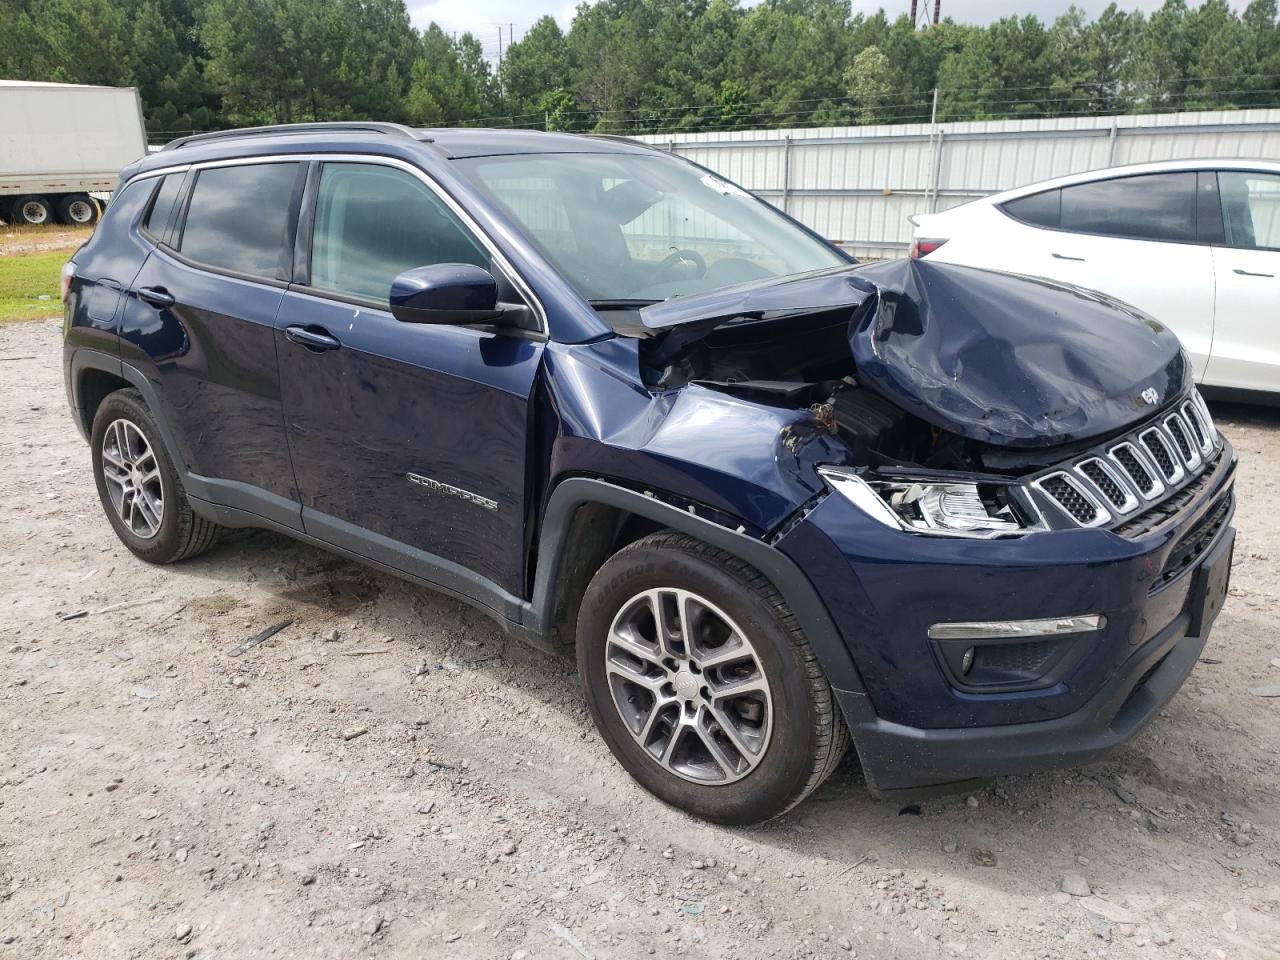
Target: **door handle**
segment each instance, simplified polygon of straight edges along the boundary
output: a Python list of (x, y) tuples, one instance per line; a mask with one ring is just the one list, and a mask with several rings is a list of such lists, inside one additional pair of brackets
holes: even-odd
[(1085, 262), (1085, 258), (1081, 257), (1071, 256), (1054, 252), (1050, 255), (1056, 259), (1080, 262)]
[(1232, 270), (1236, 275), (1268, 278), (1274, 278), (1274, 274), (1248, 271), (1240, 268), (1236, 268)]
[(297, 325), (287, 327), (285, 331), (286, 337), (292, 342), (317, 352), (337, 349), (342, 345), (339, 341), (322, 328), (311, 329)]
[(137, 292), (140, 299), (156, 307), (165, 308), (173, 306), (177, 299), (163, 287), (142, 287)]

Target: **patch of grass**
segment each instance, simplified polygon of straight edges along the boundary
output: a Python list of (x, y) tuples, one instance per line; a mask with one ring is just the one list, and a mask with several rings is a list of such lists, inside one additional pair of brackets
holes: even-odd
[[(59, 294), (61, 268), (70, 256), (70, 251), (62, 250), (37, 253), (0, 256), (0, 324), (47, 318), (60, 314), (62, 309)], [(42, 294), (48, 298), (41, 301)]]

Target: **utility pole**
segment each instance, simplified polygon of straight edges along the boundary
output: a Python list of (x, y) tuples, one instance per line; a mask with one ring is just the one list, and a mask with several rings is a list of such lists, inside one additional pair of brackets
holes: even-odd
[(911, 20), (914, 30), (918, 25), (918, 0), (911, 0), (910, 13)]
[(938, 25), (940, 21), (940, 12), (941, 0), (934, 0), (933, 23), (934, 27)]

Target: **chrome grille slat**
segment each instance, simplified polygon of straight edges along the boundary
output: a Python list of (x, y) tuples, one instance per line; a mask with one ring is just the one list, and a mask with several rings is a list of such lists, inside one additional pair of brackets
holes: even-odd
[(1193, 434), (1193, 438), (1200, 450), (1202, 457), (1210, 453), (1213, 447), (1212, 433), (1198, 404), (1190, 400), (1182, 404), (1181, 411)]
[(1118, 472), (1108, 463), (1101, 458), (1094, 456), (1080, 461), (1075, 467), (1076, 472), (1082, 475), (1115, 511), (1120, 514), (1128, 514), (1138, 507), (1139, 501)]
[(1180, 414), (1174, 413), (1165, 418), (1164, 424), (1165, 430), (1173, 442), (1175, 449), (1187, 467), (1193, 470), (1200, 464), (1201, 458), (1197, 444), (1193, 442), (1189, 426), (1185, 422)]
[(1112, 446), (1108, 452), (1109, 458), (1121, 468), (1132, 484), (1146, 500), (1155, 500), (1164, 493), (1165, 487), (1160, 478), (1158, 468), (1148, 460), (1132, 442), (1127, 440)]
[(1198, 390), (1153, 418), (1112, 441), (1111, 446), (1077, 454), (1073, 461), (1060, 463), (1026, 482), (1069, 523), (1081, 527), (1112, 527), (1119, 531), (1144, 529), (1142, 519), (1164, 510), (1187, 490), (1194, 489), (1208, 466), (1219, 462), (1220, 438)]
[(1217, 447), (1217, 431), (1208, 407), (1199, 391), (1195, 391), (1192, 397), (1192, 403), (1198, 411), (1207, 433), (1209, 447), (1206, 451), (1206, 461), (1210, 453)]
[(1183, 477), (1184, 473), (1181, 463), (1173, 449), (1172, 444), (1160, 428), (1152, 427), (1145, 430), (1139, 435), (1138, 442), (1158, 468), (1165, 482), (1170, 486), (1176, 485)]
[(1097, 499), (1078, 479), (1064, 471), (1060, 470), (1036, 479), (1033, 484), (1082, 527), (1092, 527), (1102, 525), (1110, 520), (1110, 514)]

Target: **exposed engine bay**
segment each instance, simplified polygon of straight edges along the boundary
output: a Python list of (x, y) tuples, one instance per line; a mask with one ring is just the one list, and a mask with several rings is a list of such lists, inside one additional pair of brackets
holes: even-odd
[(1155, 321), (1093, 293), (1024, 278), (916, 261), (893, 261), (764, 285), (746, 285), (716, 295), (676, 299), (642, 309), (641, 361), (646, 384), (659, 391), (695, 384), (774, 406), (806, 410), (849, 449), (849, 463), (879, 469), (902, 468), (1020, 476), (1047, 467), (1151, 414), (1150, 394), (1173, 397), (1189, 384), (1186, 361), (1175, 338)]
[(661, 370), (648, 368), (649, 385), (662, 390), (692, 383), (761, 403), (793, 409), (807, 409), (817, 422), (848, 446), (851, 462), (874, 468), (911, 468), (1019, 475), (1049, 464), (1065, 455), (1063, 449), (1010, 450), (971, 440), (922, 420), (860, 383), (848, 348), (849, 310), (839, 310), (786, 320), (783, 333), (777, 320), (746, 321), (722, 326), (673, 356)]

